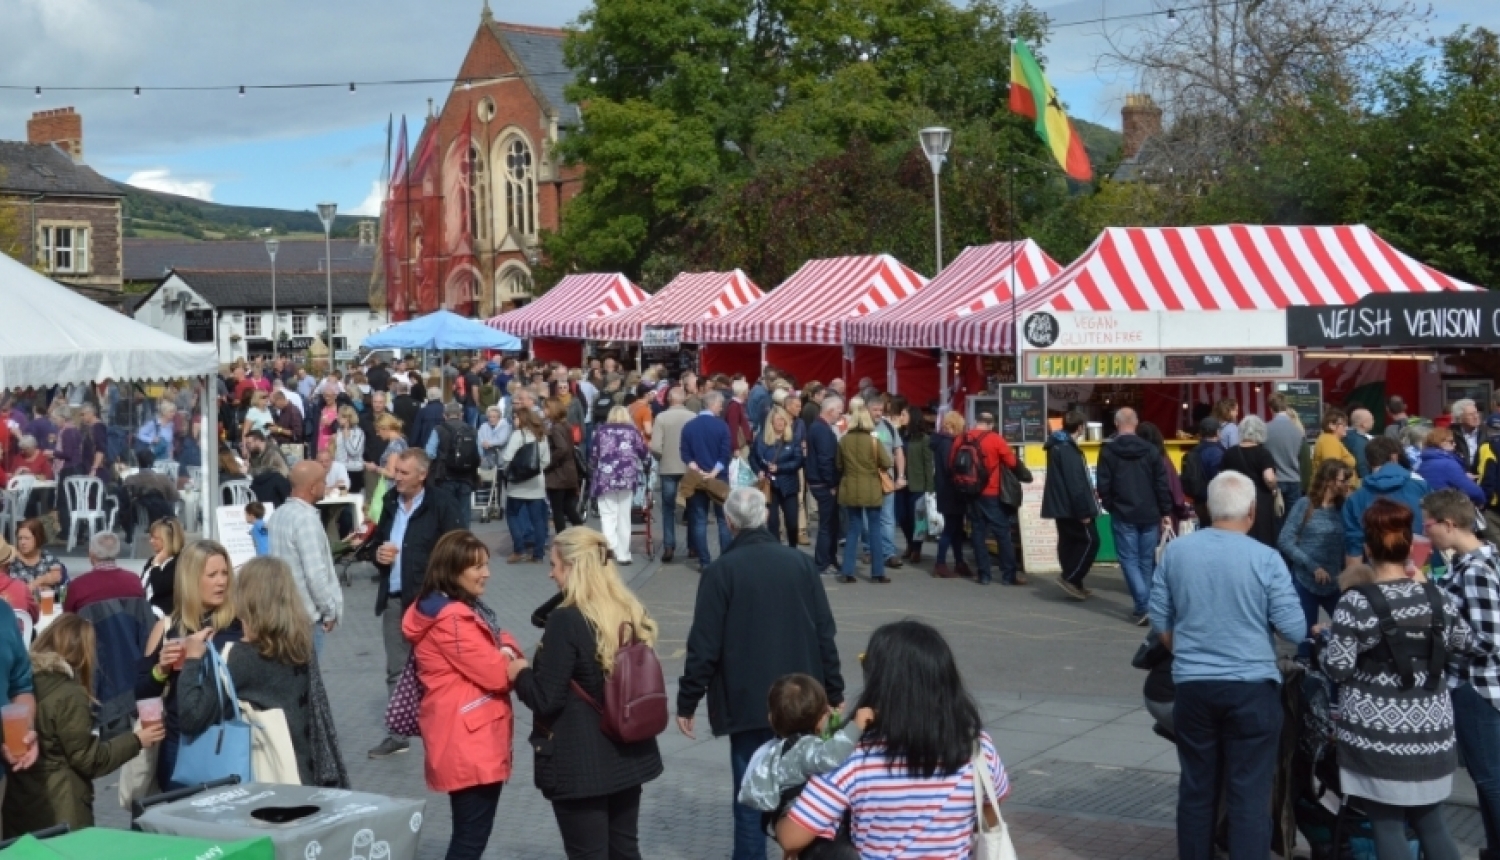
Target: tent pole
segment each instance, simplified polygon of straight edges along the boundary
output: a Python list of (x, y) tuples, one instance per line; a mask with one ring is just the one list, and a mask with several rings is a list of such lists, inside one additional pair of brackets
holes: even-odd
[(951, 393), (949, 375), (949, 353), (943, 349), (940, 353), (940, 400), (939, 419), (941, 419), (942, 415), (951, 405)]
[(896, 349), (887, 347), (887, 354), (886, 370), (887, 374), (887, 385), (890, 393), (899, 394), (896, 367)]
[(218, 426), (216, 389), (216, 378), (213, 373), (203, 378), (203, 387), (200, 396), (200, 440), (202, 485), (199, 489), (199, 511), (203, 518), (202, 537), (212, 540), (217, 539), (216, 530), (217, 509), (222, 501), (219, 491), (217, 430)]

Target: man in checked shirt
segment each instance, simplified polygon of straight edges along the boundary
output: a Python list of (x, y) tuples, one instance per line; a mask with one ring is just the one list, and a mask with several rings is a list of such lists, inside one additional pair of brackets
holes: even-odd
[(1449, 675), (1457, 741), (1477, 791), (1487, 845), (1480, 858), (1500, 858), (1500, 760), (1500, 551), (1475, 535), (1476, 511), (1471, 501), (1459, 490), (1447, 489), (1428, 494), (1421, 502), (1424, 531), (1436, 549), (1454, 552), (1453, 571), (1444, 584), (1459, 611), (1474, 633), (1474, 656)]

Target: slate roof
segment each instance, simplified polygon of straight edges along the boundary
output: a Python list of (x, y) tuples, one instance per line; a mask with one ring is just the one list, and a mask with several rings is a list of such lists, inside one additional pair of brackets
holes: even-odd
[[(215, 270), (249, 272), (260, 270), (269, 278), (271, 262), (263, 240), (207, 241), (177, 239), (125, 238), (123, 251), (124, 281), (159, 281), (170, 269), (191, 270)], [(325, 252), (324, 239), (293, 240), (281, 239), (276, 260), (278, 275), (293, 272), (320, 271)], [(359, 271), (368, 277), (374, 266), (376, 245), (360, 246), (356, 238), (332, 240), (333, 271)]]
[[(208, 271), (174, 268), (174, 273), (189, 287), (217, 309), (269, 309), (271, 305), (271, 276), (268, 268), (255, 271)], [(277, 271), (277, 306), (281, 309), (323, 307), (327, 301), (326, 274), (321, 272), (295, 272)], [(338, 307), (369, 306), (370, 272), (344, 272), (334, 271), (332, 279), (333, 304)]]
[(0, 193), (44, 194), (121, 198), (124, 194), (115, 184), (85, 165), (75, 163), (70, 156), (49, 144), (36, 144), (0, 140)]
[(581, 114), (577, 106), (568, 102), (564, 94), (565, 87), (574, 81), (575, 74), (565, 62), (564, 45), (567, 36), (566, 31), (497, 22), (490, 22), (492, 32), (501, 43), (507, 46), (525, 73), (529, 75), (533, 87), (552, 110), (556, 111), (560, 124), (568, 127), (581, 124)]

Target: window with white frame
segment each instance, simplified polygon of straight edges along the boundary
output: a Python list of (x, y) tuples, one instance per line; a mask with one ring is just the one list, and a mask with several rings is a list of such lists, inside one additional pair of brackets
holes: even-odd
[(291, 332), (293, 336), (306, 336), (308, 327), (308, 315), (304, 312), (294, 312), (292, 315), (292, 330)]
[(342, 333), (343, 327), (342, 313), (337, 311), (333, 314), (331, 328), (331, 334), (337, 335)]
[(40, 241), (41, 261), (46, 271), (51, 273), (78, 274), (88, 273), (90, 264), (89, 242), (90, 232), (88, 226), (80, 224), (43, 223), (40, 227)]
[(245, 337), (261, 337), (262, 318), (260, 313), (251, 312), (246, 314), (244, 319)]

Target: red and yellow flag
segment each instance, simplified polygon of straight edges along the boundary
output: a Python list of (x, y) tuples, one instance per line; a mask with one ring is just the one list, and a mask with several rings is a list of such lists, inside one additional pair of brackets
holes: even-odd
[(1062, 107), (1055, 91), (1048, 81), (1042, 69), (1024, 42), (1013, 39), (1011, 61), (1011, 78), (1009, 106), (1012, 111), (1035, 121), (1035, 130), (1069, 177), (1081, 181), (1091, 181), (1092, 169), (1082, 141)]

